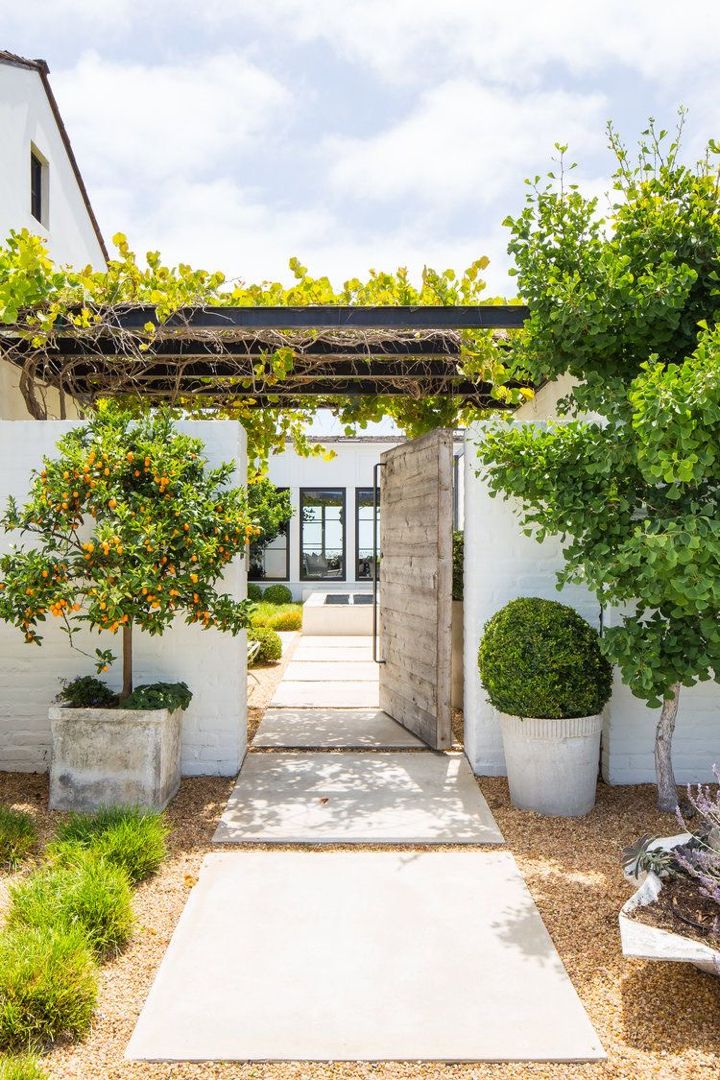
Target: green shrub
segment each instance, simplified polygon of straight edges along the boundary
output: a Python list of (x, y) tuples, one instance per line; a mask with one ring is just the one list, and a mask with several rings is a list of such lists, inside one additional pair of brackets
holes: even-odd
[(575, 610), (556, 601), (533, 598), (522, 598), (511, 601), (487, 622), (479, 649), (478, 660), (481, 678), (492, 705), (500, 711), (521, 717), (564, 718), (592, 715), (601, 711), (611, 694), (612, 668), (602, 653), (598, 634)]
[(269, 586), (264, 590), (263, 599), (266, 603), (270, 603), (280, 605), (288, 604), (293, 602), (293, 597), (292, 592), (287, 586), (280, 584), (274, 584)]
[(65, 863), (72, 859), (75, 847), (90, 848), (109, 862), (124, 869), (133, 884), (137, 884), (156, 872), (167, 854), (166, 842), (168, 830), (164, 817), (158, 813), (131, 807), (108, 807), (89, 815), (73, 814), (59, 826), (54, 843), (48, 846), (48, 854), (56, 862)]
[(28, 855), (37, 843), (37, 831), (34, 821), (27, 813), (0, 805), (0, 866), (15, 867)]
[(452, 580), (452, 599), (455, 601), (462, 601), (464, 596), (464, 535), (463, 531), (458, 530), (453, 532), (452, 545), (452, 557), (453, 561)]
[(247, 598), (256, 602), (262, 600), (263, 594), (262, 588), (256, 582), (249, 582), (247, 586)]
[(52, 865), (34, 874), (11, 890), (12, 902), (8, 918), (8, 927), (32, 926), (37, 927), (50, 926), (62, 929), (81, 928), (98, 960), (117, 953), (127, 944), (132, 931), (133, 919), (130, 882), (126, 870), (113, 864), (92, 851), (76, 847), (74, 856), (62, 864)]
[(29, 1055), (24, 1055), (0, 1058), (0, 1080), (47, 1080), (47, 1075), (37, 1062), (35, 1058)]
[(276, 631), (268, 628), (250, 628), (248, 631), (248, 641), (259, 641), (261, 644), (260, 648), (254, 659), (254, 663), (268, 663), (276, 661), (280, 659), (282, 654), (282, 643)]
[(140, 710), (157, 709), (167, 709), (173, 711), (178, 708), (183, 710), (187, 709), (192, 699), (192, 693), (184, 682), (168, 683), (164, 681), (137, 686), (130, 695), (122, 704), (123, 708)]
[(57, 700), (66, 708), (117, 708), (119, 701), (118, 695), (99, 679), (93, 676), (80, 676), (66, 683), (57, 696)]
[(97, 996), (96, 966), (92, 953), (79, 926), (71, 929), (48, 926), (22, 926), (0, 934), (0, 1050), (21, 1051), (41, 1046), (63, 1035), (82, 1036), (89, 1030)]

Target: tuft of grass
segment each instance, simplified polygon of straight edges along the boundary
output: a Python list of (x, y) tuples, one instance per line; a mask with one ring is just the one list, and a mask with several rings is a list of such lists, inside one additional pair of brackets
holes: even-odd
[(25, 1052), (30, 1048), (40, 1048), (62, 1035), (79, 1037), (86, 1034), (90, 1026), (97, 998), (96, 966), (92, 953), (79, 926), (69, 929), (50, 926), (23, 926), (8, 930), (0, 936), (0, 1050)]
[(271, 618), (270, 623), (270, 627), (276, 631), (289, 631), (300, 630), (302, 627), (302, 609), (294, 605), (288, 605), (286, 610), (280, 611)]
[(251, 625), (256, 628), (268, 628), (277, 630), (290, 629), (299, 629), (302, 625), (302, 603), (275, 604), (264, 601), (257, 604), (256, 609), (251, 616)]
[(30, 853), (37, 843), (38, 835), (34, 821), (29, 814), (0, 805), (0, 866), (15, 867)]
[(9, 928), (50, 926), (62, 929), (80, 928), (97, 958), (102, 959), (118, 953), (128, 943), (133, 927), (132, 896), (128, 875), (124, 869), (109, 862), (93, 851), (76, 847), (74, 857), (39, 871), (11, 890), (12, 903), (8, 917)]
[(72, 814), (58, 829), (55, 840), (48, 848), (49, 857), (57, 862), (64, 863), (72, 859), (72, 847), (90, 848), (109, 862), (125, 870), (132, 884), (136, 885), (156, 872), (167, 854), (166, 840), (169, 831), (163, 815), (133, 807), (107, 807), (88, 815)]
[(0, 1057), (0, 1080), (47, 1080), (47, 1075), (33, 1056), (23, 1054), (18, 1056), (6, 1057)]

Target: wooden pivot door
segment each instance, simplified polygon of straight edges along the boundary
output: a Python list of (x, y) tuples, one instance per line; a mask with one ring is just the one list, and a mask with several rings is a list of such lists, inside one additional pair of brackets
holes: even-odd
[(380, 471), (380, 531), (379, 618), (380, 706), (384, 711), (434, 749), (448, 749), (451, 744), (451, 634), (452, 600), (453, 434), (451, 430), (439, 430), (383, 453)]

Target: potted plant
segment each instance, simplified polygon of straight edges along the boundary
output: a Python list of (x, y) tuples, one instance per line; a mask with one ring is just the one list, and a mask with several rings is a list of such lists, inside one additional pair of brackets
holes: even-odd
[[(698, 785), (695, 794), (689, 786), (688, 797), (693, 813), (693, 824), (691, 829), (678, 809), (677, 816), (683, 832), (674, 836), (656, 838), (644, 837), (622, 853), (625, 876), (640, 887), (622, 908), (619, 920), (624, 955), (649, 959), (690, 963), (711, 974), (720, 975), (720, 791)], [(716, 778), (720, 782), (720, 771), (714, 767)]]
[(87, 424), (70, 429), (58, 442), (58, 453), (32, 475), (28, 500), (21, 509), (12, 498), (1, 521), (4, 529), (34, 538), (34, 547), (17, 546), (0, 559), (0, 618), (17, 626), (30, 646), (43, 643), (39, 628), (50, 617), (67, 633), (70, 645), (92, 658), (98, 673), (106, 672), (116, 657), (110, 649), (96, 648), (93, 656), (79, 645), (79, 629), (122, 637), (123, 682), (117, 695), (96, 678), (69, 684), (50, 713), (53, 740), (49, 805), (58, 809), (81, 809), (126, 802), (159, 808), (174, 795), (180, 780), (180, 713), (191, 697), (184, 683), (133, 688), (133, 647), (135, 630), (161, 636), (182, 613), (187, 622), (236, 634), (249, 624), (249, 602), (215, 590), (228, 563), (255, 534), (243, 489), (230, 487), (234, 464), (209, 469), (201, 440), (178, 432), (168, 411), (160, 411), (136, 419), (116, 407), (103, 407)]
[(603, 709), (611, 694), (612, 669), (600, 650), (598, 633), (573, 609), (557, 602), (536, 598), (514, 599), (492, 617), (485, 626), (478, 657), (481, 678), (491, 703), (499, 712), (512, 803), (519, 808), (557, 816), (572, 817), (586, 815), (594, 807)]

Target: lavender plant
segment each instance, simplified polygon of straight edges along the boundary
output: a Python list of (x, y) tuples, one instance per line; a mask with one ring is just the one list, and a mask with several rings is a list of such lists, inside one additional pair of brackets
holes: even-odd
[[(675, 849), (674, 855), (678, 866), (688, 875), (698, 881), (701, 894), (720, 906), (720, 786), (712, 793), (710, 786), (698, 785), (693, 793), (692, 785), (688, 785), (688, 801), (699, 818), (699, 825), (691, 829), (685, 820), (681, 811), (677, 809), (677, 818), (682, 827), (693, 834), (691, 842)], [(716, 764), (712, 770), (719, 785), (720, 785), (720, 770)], [(720, 913), (716, 922), (716, 930), (720, 923)]]

